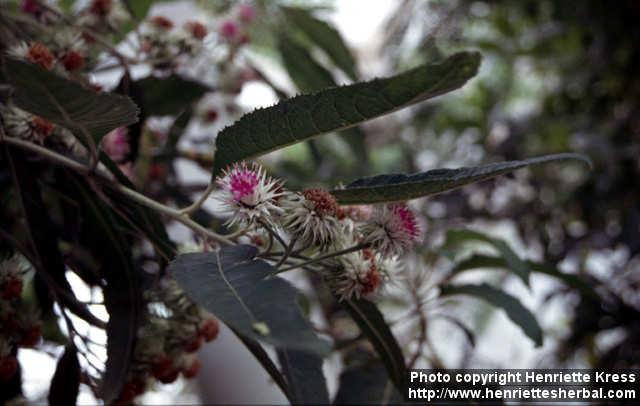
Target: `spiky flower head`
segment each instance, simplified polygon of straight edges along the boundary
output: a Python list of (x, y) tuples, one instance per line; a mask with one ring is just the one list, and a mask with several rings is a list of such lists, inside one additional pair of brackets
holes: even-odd
[(321, 189), (308, 189), (298, 193), (288, 193), (281, 203), (283, 211), (281, 218), (283, 227), (304, 246), (317, 246), (323, 250), (336, 240), (342, 228), (337, 217), (339, 208), (334, 196)]
[(370, 243), (372, 247), (386, 257), (389, 256), (399, 255), (405, 252), (414, 244), (422, 239), (422, 230), (418, 223), (415, 213), (404, 203), (393, 203), (376, 208), (373, 214), (367, 223), (363, 226), (362, 231), (366, 242)]
[(24, 59), (45, 69), (50, 70), (52, 69), (55, 63), (55, 57), (48, 47), (41, 43), (37, 42), (33, 42), (29, 44), (25, 43), (18, 44), (9, 50), (9, 54), (20, 59)]
[(34, 116), (27, 112), (17, 108), (9, 106), (0, 106), (0, 114), (3, 118), (8, 135), (43, 145), (45, 139), (52, 135), (55, 126), (49, 121), (38, 116)]
[(339, 259), (339, 265), (330, 278), (330, 282), (340, 301), (350, 299), (354, 297), (358, 299), (362, 297), (373, 293), (377, 291), (381, 285), (382, 277), (375, 254), (370, 250), (361, 250), (343, 255)]
[(222, 176), (217, 179), (217, 183), (223, 191), (217, 198), (226, 212), (231, 214), (228, 225), (240, 224), (247, 225), (262, 220), (270, 223), (273, 214), (282, 212), (276, 201), (282, 194), (282, 186), (280, 182), (267, 176), (263, 168), (256, 164), (247, 165), (245, 162), (235, 165), (223, 172)]
[(194, 38), (200, 40), (204, 39), (208, 33), (207, 27), (202, 23), (198, 21), (189, 21), (184, 24), (184, 29)]

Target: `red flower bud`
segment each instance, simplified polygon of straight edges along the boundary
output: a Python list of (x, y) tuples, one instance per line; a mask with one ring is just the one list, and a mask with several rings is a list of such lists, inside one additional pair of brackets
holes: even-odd
[(203, 337), (199, 336), (195, 336), (184, 345), (184, 349), (187, 353), (191, 353), (195, 352), (200, 349), (203, 344), (204, 344), (204, 340)]
[(23, 282), (21, 278), (17, 277), (11, 277), (3, 282), (0, 288), (0, 297), (5, 300), (9, 300), (20, 297), (22, 290), (23, 286)]
[(53, 68), (54, 62), (54, 56), (46, 46), (40, 43), (34, 42), (28, 49), (26, 57), (30, 62), (38, 65), (45, 69), (49, 70)]
[(217, 320), (213, 318), (208, 318), (203, 321), (199, 329), (199, 335), (204, 338), (208, 342), (214, 340), (217, 336), (219, 332), (219, 324)]
[(199, 359), (198, 358), (194, 358), (189, 365), (188, 365), (182, 369), (182, 373), (184, 377), (189, 379), (195, 377), (201, 369), (202, 365)]
[(61, 62), (67, 71), (74, 71), (79, 69), (83, 67), (85, 62), (84, 57), (77, 52), (73, 51), (69, 51), (61, 58)]

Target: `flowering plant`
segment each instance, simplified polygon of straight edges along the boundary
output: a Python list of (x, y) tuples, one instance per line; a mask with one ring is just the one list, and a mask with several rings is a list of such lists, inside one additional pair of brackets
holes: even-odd
[[(362, 81), (349, 50), (332, 27), (305, 8), (279, 7), (277, 16), (294, 22), (350, 82), (341, 87), (299, 42), (283, 33), (278, 46), (293, 82), (304, 94), (291, 98), (242, 55), (264, 10), (246, 4), (210, 11), (217, 24), (193, 19), (179, 25), (166, 15), (148, 13), (151, 2), (96, 0), (65, 8), (45, 1), (23, 0), (0, 15), (10, 35), (2, 39), (0, 170), (3, 194), (1, 238), (6, 257), (0, 265), (0, 377), (3, 401), (21, 393), (17, 349), (56, 342), (64, 347), (48, 394), (51, 403), (74, 403), (81, 383), (106, 403), (131, 403), (155, 382), (168, 383), (197, 375), (202, 363), (194, 353), (217, 336), (221, 321), (246, 344), (291, 403), (329, 403), (322, 371), (323, 357), (353, 345), (384, 366), (382, 376), (389, 386), (388, 396), (398, 396), (405, 372), (423, 354), (424, 338), (413, 355), (405, 354), (375, 302), (406, 282), (419, 308), (426, 298), (411, 278), (426, 271), (406, 260), (422, 245), (429, 232), (427, 221), (414, 204), (416, 200), (532, 165), (561, 160), (585, 160), (581, 155), (566, 153), (452, 169), (440, 169), (410, 174), (382, 174), (346, 182), (352, 175), (372, 173), (362, 122), (458, 89), (477, 74), (481, 58), (477, 52), (461, 52), (390, 77)], [(315, 137), (338, 130), (361, 165), (334, 182), (318, 178), (300, 188), (294, 175), (259, 157), (303, 141), (313, 151)], [(281, 99), (277, 104), (241, 115), (235, 97), (250, 80), (268, 85)], [(298, 301), (300, 291), (286, 275), (306, 277), (312, 287), (307, 300), (322, 311), (326, 328), (313, 321)], [(443, 280), (437, 295), (474, 294), (500, 303), (501, 294), (477, 286), (451, 285)], [(511, 317), (537, 345), (543, 340), (534, 316), (520, 304), (509, 303), (525, 316)], [(185, 159), (211, 171), (211, 181), (191, 188), (180, 165)], [(27, 300), (22, 284), (27, 279), (34, 292), (29, 303), (37, 309), (10, 323)], [(361, 332), (347, 337), (334, 320), (346, 315)], [(206, 132), (207, 154), (198, 150), (192, 127)], [(102, 333), (102, 343), (79, 330), (82, 323)], [(95, 79), (105, 72), (115, 74), (117, 83), (101, 83)], [(98, 300), (81, 299), (78, 286), (85, 286)], [(280, 369), (263, 348), (264, 344), (275, 347)], [(230, 124), (216, 133), (214, 129), (223, 118)], [(189, 232), (174, 232), (178, 224)], [(296, 71), (297, 63), (311, 64)], [(300, 391), (309, 385), (318, 390)]]

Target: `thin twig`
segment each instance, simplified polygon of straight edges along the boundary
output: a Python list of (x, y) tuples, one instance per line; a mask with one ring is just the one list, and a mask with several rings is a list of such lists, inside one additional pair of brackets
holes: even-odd
[(334, 257), (346, 254), (364, 249), (369, 247), (370, 243), (363, 243), (356, 245), (349, 248), (319, 256), (292, 266), (286, 267), (278, 270), (270, 275), (274, 275), (291, 270), (301, 267), (314, 264)]

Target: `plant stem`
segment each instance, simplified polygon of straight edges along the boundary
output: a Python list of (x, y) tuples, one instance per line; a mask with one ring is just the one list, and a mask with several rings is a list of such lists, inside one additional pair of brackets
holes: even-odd
[(207, 186), (207, 187), (203, 193), (194, 203), (187, 207), (180, 210), (180, 213), (184, 215), (189, 215), (198, 210), (207, 199), (213, 191), (215, 187), (212, 181)]
[(284, 249), (286, 249), (287, 245), (286, 243), (281, 236), (270, 227), (266, 222), (261, 219), (257, 222), (261, 225), (281, 244)]
[(278, 270), (270, 275), (275, 275), (281, 273), (301, 267), (302, 267), (316, 263), (338, 256), (357, 251), (367, 248), (371, 244), (367, 243), (363, 243), (338, 251), (319, 256), (303, 262), (287, 267)]

